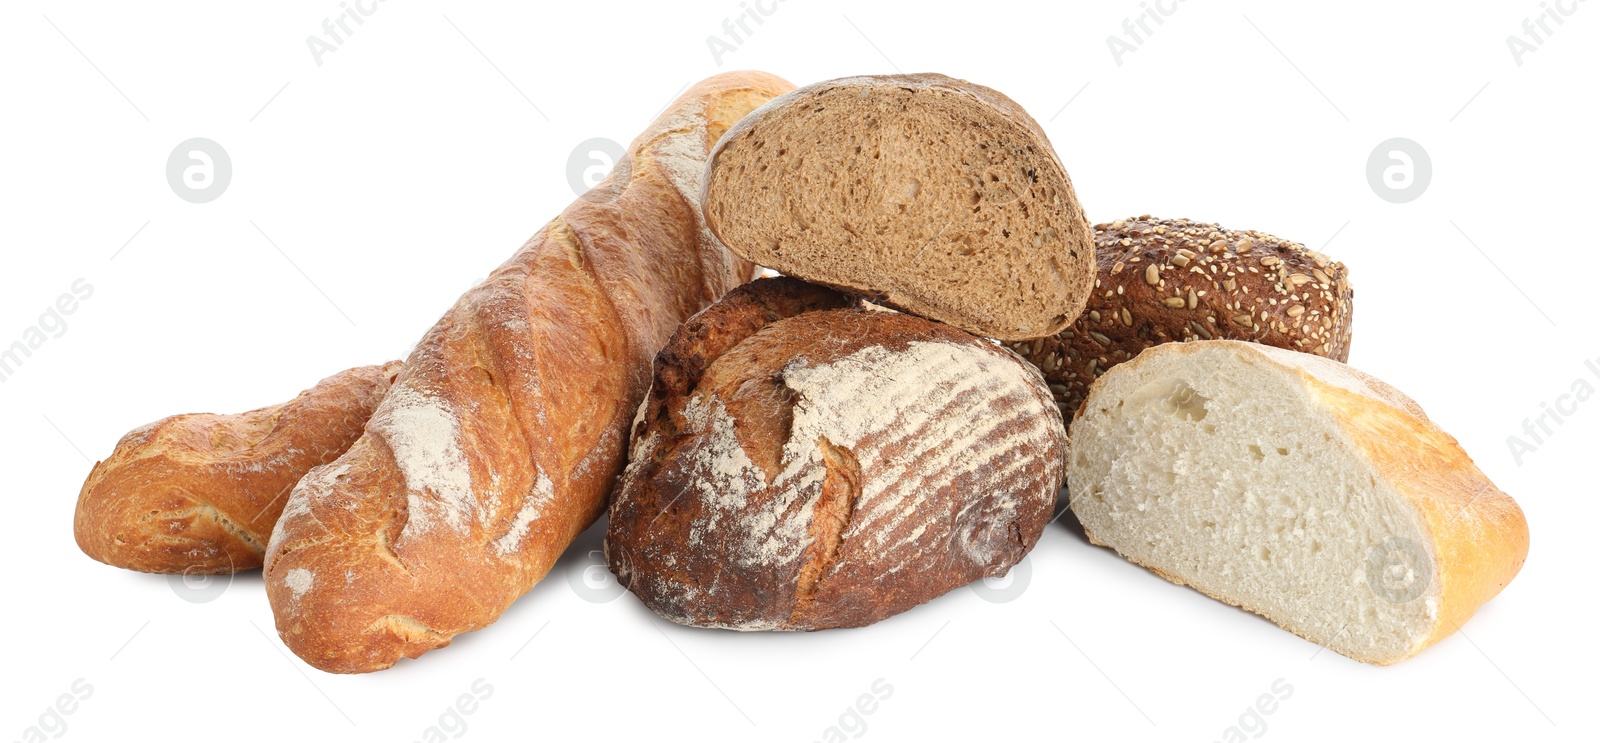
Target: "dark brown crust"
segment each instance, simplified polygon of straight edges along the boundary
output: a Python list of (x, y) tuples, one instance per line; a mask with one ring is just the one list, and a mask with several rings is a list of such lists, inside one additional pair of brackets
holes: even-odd
[(677, 428), (667, 410), (679, 409), (698, 385), (706, 369), (725, 352), (773, 322), (808, 312), (854, 306), (856, 301), (836, 291), (788, 277), (776, 277), (757, 280), (732, 290), (721, 300), (692, 317), (679, 328), (654, 360), (654, 379), (641, 416), (633, 426), (632, 441), (643, 440), (647, 428), (663, 427), (670, 432)]
[[(1099, 275), (1085, 311), (1069, 329), (1050, 337), (1006, 344), (1042, 369), (1060, 408), (1070, 421), (1094, 381), (1109, 368), (1134, 358), (1145, 349), (1166, 342), (1219, 339), (1247, 341), (1347, 361), (1352, 337), (1353, 291), (1346, 266), (1300, 244), (1255, 231), (1226, 229), (1213, 224), (1151, 218), (1146, 215), (1094, 226)], [(1157, 266), (1155, 285), (1148, 281), (1150, 266)]]
[(397, 361), (386, 365), (359, 367), (330, 377), (290, 401), (237, 415), (189, 414), (170, 417), (124, 435), (110, 456), (96, 464), (80, 491), (73, 524), (76, 541), (87, 556), (113, 566), (154, 573), (222, 574), (261, 567), (264, 548), (292, 488), (307, 471), (342, 455), (357, 438), (402, 366)]
[[(1056, 421), (1039, 427), (1041, 439), (1019, 437), (1040, 415), (1056, 418), (1038, 374), (1016, 357), (960, 330), (899, 313), (865, 308), (838, 309), (850, 301), (833, 291), (786, 278), (757, 280), (695, 317), (658, 358), (656, 389), (635, 428), (633, 457), (612, 506), (605, 548), (613, 571), (648, 607), (671, 620), (689, 625), (746, 629), (808, 630), (869, 625), (981, 578), (1003, 575), (1033, 547), (1048, 521), (1064, 472), (1065, 432)], [(742, 453), (768, 474), (782, 470), (797, 393), (785, 381), (793, 362), (808, 366), (828, 364), (875, 345), (899, 354), (916, 342), (936, 342), (982, 350), (1015, 369), (1034, 413), (1024, 415), (1018, 399), (981, 388), (996, 429), (961, 451), (973, 455), (987, 444), (1015, 444), (943, 486), (916, 489), (925, 498), (910, 517), (847, 536), (863, 508), (863, 485), (881, 471), (864, 470), (853, 449), (825, 438), (818, 442), (825, 472), (809, 522), (799, 510), (800, 489), (768, 481), (736, 511), (741, 516), (776, 510), (805, 524), (807, 542), (799, 559), (752, 562), (740, 546), (750, 537), (769, 538), (723, 519), (715, 530), (701, 529), (723, 493), (705, 471), (706, 452), (720, 452), (686, 413), (693, 399), (724, 406)], [(904, 478), (933, 473), (908, 442), (920, 437), (945, 442), (938, 430), (905, 428), (871, 433), (857, 445), (883, 444), (878, 468), (892, 462), (908, 466)], [(1001, 488), (980, 484), (1002, 464), (1021, 464)], [(1012, 510), (996, 504), (1010, 495), (1020, 503)]]
[(704, 158), (725, 123), (793, 86), (764, 72), (735, 72), (709, 78), (688, 89), (634, 142), (607, 180), (573, 203), (481, 284), (464, 295), (423, 338), (362, 438), (338, 461), (309, 473), (296, 489), (268, 547), (265, 581), (280, 638), (310, 665), (332, 672), (368, 672), (449, 644), (451, 637), (486, 626), (545, 575), (573, 538), (597, 518), (624, 463), (628, 423), (647, 390), (651, 359), (683, 320), (750, 277), (749, 265), (733, 259), (703, 226), (695, 198)]

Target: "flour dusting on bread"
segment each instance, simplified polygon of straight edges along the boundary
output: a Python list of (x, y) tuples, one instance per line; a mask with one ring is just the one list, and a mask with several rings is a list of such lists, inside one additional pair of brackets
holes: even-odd
[(297, 600), (304, 594), (311, 589), (314, 583), (314, 574), (306, 568), (296, 568), (287, 572), (284, 579), (285, 583), (291, 592), (291, 599)]
[(542, 468), (535, 463), (536, 479), (529, 493), (524, 496), (523, 502), (510, 527), (494, 544), (497, 554), (503, 557), (514, 553), (534, 521), (540, 517), (542, 510), (547, 508), (554, 501), (554, 488), (553, 483)]
[(471, 473), (460, 445), (460, 421), (440, 399), (406, 386), (394, 387), (370, 427), (387, 442), (407, 485), (408, 520), (401, 534), (401, 541), (426, 532), (440, 521), (459, 532), (466, 532), (478, 505), (472, 490)]
[(695, 525), (690, 537), (691, 543), (698, 544), (708, 534), (715, 534), (725, 515), (743, 510), (749, 495), (765, 487), (768, 479), (767, 473), (750, 459), (739, 442), (733, 423), (721, 400), (713, 396), (695, 395), (685, 406), (684, 417), (690, 432), (703, 436), (687, 461), (705, 509), (705, 517)]
[[(926, 520), (943, 516), (945, 512), (922, 508), (929, 495), (950, 487), (964, 475), (977, 474), (973, 495), (1008, 494), (1005, 477), (1033, 458), (1017, 454), (1030, 446), (1044, 447), (1052, 435), (1050, 406), (1033, 388), (1031, 376), (1016, 373), (1021, 364), (1004, 351), (941, 341), (916, 341), (899, 350), (871, 345), (834, 362), (812, 366), (799, 359), (784, 372), (785, 383), (799, 394), (790, 438), (784, 449), (785, 478), (821, 469), (820, 437), (853, 450), (868, 480), (844, 538), (865, 536), (881, 546), (892, 535), (927, 527)], [(1017, 500), (1002, 495), (989, 502), (1002, 522), (1016, 509)], [(1025, 424), (997, 435), (996, 431), (1020, 421)], [(975, 561), (988, 562), (991, 554), (973, 554)], [(974, 497), (971, 506), (986, 500)], [(969, 530), (978, 522), (963, 524)]]

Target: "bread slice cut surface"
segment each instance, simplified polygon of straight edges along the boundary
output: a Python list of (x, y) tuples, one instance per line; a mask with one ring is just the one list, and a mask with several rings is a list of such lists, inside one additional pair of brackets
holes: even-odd
[(1081, 312), (1094, 279), (1093, 237), (1066, 172), (1038, 124), (1013, 101), (990, 89), (938, 74), (843, 78), (799, 89), (750, 114), (723, 137), (709, 164), (703, 203), (708, 225), (734, 253), (783, 273), (870, 297), (875, 301), (979, 334), (1008, 340), (1039, 337), (1060, 331)]
[(1357, 660), (1385, 665), (1410, 656), (1453, 631), (1515, 575), (1527, 553), (1527, 526), (1516, 504), (1481, 474), (1452, 438), (1431, 423), (1413, 401), (1382, 382), (1335, 361), (1250, 343), (1218, 340), (1158, 345), (1099, 379), (1071, 426), (1068, 474), (1072, 507), (1092, 539), (1171, 580), (1265, 616), (1297, 634)]

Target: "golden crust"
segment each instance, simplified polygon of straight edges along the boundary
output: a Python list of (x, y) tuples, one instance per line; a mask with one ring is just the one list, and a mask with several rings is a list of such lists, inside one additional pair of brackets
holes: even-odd
[(683, 319), (751, 277), (752, 266), (732, 259), (703, 226), (695, 200), (699, 176), (718, 127), (793, 86), (763, 72), (718, 74), (690, 88), (634, 143), (606, 181), (578, 199), (479, 286), (467, 293), (419, 343), (400, 378), (359, 441), (340, 460), (312, 472), (300, 484), (268, 547), (265, 581), (281, 638), (309, 664), (330, 672), (369, 672), (448, 644), (455, 635), (486, 626), (543, 577), (572, 539), (597, 518), (622, 467), (629, 420), (647, 389), (651, 359)]
[(111, 455), (96, 464), (80, 491), (73, 524), (76, 542), (87, 555), (106, 564), (145, 572), (222, 574), (260, 567), (266, 543), (290, 490), (308, 470), (337, 458), (360, 436), (363, 426), (401, 368), (398, 361), (386, 365), (360, 367), (332, 376), (288, 402), (236, 415), (193, 414), (173, 416), (135, 430), (122, 437)]
[[(1384, 666), (1409, 658), (1459, 629), (1484, 604), (1495, 596), (1517, 575), (1526, 558), (1529, 545), (1528, 527), (1522, 511), (1512, 498), (1495, 487), (1451, 436), (1436, 426), (1413, 400), (1383, 381), (1341, 363), (1316, 356), (1242, 341), (1214, 340), (1183, 344), (1169, 343), (1127, 362), (1135, 367), (1157, 354), (1191, 353), (1225, 344), (1237, 353), (1253, 355), (1295, 377), (1341, 427), (1364, 456), (1411, 505), (1432, 539), (1433, 581), (1440, 586), (1437, 617), (1429, 635), (1402, 654), (1389, 657), (1367, 656), (1355, 660)], [(1284, 627), (1282, 622), (1257, 608), (1202, 590), (1208, 596), (1263, 616)], [(1175, 583), (1190, 586), (1186, 581), (1136, 560), (1130, 560)], [(1085, 524), (1085, 531), (1092, 543), (1105, 546)], [(1310, 642), (1323, 642), (1296, 632)]]
[[(1529, 550), (1529, 532), (1525, 516), (1514, 500), (1488, 480), (1454, 438), (1431, 422), (1415, 402), (1386, 383), (1355, 369), (1324, 360), (1274, 349), (1263, 353), (1286, 368), (1294, 369), (1370, 461), (1416, 509), (1432, 539), (1436, 579), (1441, 587), (1439, 616), (1431, 634), (1402, 657), (1358, 659), (1385, 665), (1412, 656), (1459, 629), (1481, 606), (1500, 592), (1519, 573)], [(1345, 374), (1359, 381), (1356, 389), (1342, 382)]]

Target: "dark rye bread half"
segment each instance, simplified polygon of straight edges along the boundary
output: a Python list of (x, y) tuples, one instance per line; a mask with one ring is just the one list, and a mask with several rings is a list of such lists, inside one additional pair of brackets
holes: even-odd
[(1165, 220), (1146, 215), (1094, 226), (1096, 257), (1099, 273), (1085, 313), (1069, 328), (1051, 337), (1006, 344), (1042, 369), (1063, 415), (1070, 421), (1094, 381), (1109, 368), (1134, 358), (1146, 348), (1168, 342), (1219, 339), (1249, 341), (1347, 362), (1352, 334), (1353, 291), (1346, 266), (1300, 244), (1256, 231), (1231, 229), (1185, 219)]
[(681, 624), (744, 630), (811, 630), (868, 625), (979, 579), (1003, 575), (1033, 547), (1048, 522), (1065, 473), (1066, 431), (1037, 370), (993, 343), (939, 323), (855, 303), (841, 294), (789, 278), (774, 278), (746, 284), (690, 320), (656, 359), (654, 385), (635, 421), (629, 463), (610, 508), (605, 552), (612, 570), (652, 611)]
[(1007, 340), (1041, 337), (1061, 331), (1081, 312), (1094, 277), (1093, 238), (1069, 177), (1041, 128), (1019, 105), (993, 89), (935, 74), (843, 78), (800, 88), (752, 112), (727, 132), (709, 159), (702, 203), (709, 228), (736, 254), (785, 274), (871, 298), (873, 302), (946, 323), (980, 335)]

